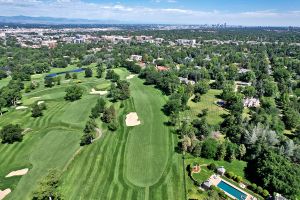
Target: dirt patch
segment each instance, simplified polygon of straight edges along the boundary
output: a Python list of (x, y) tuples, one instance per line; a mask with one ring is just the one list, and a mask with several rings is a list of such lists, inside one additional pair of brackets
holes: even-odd
[(135, 126), (140, 125), (141, 122), (140, 121), (138, 118), (138, 116), (136, 112), (132, 112), (126, 115), (126, 126)]
[(90, 94), (97, 95), (105, 95), (109, 92), (107, 91), (96, 91), (93, 87), (90, 93)]
[(29, 108), (26, 106), (19, 106), (15, 108), (17, 109), (15, 110), (21, 110)]
[(29, 169), (28, 168), (24, 168), (26, 169), (23, 169), (15, 171), (10, 172), (9, 174), (5, 176), (6, 178), (16, 176), (22, 176), (28, 173)]
[(11, 191), (9, 188), (6, 189), (2, 191), (1, 189), (0, 192), (0, 200), (4, 199)]
[(193, 173), (200, 173), (201, 169), (202, 168), (198, 165), (197, 165), (193, 167), (192, 172)]
[(132, 75), (134, 74), (127, 76), (126, 79), (128, 80), (133, 78), (137, 75)]

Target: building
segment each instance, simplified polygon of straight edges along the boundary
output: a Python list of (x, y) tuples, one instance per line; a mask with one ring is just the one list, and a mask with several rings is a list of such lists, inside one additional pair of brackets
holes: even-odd
[(179, 77), (180, 83), (183, 83), (187, 85), (189, 84), (194, 85), (195, 83), (196, 82), (192, 80), (188, 80), (188, 78)]
[(130, 60), (140, 62), (142, 61), (142, 56), (140, 55), (131, 55)]
[(248, 69), (240, 68), (238, 71), (239, 74), (243, 74), (248, 72), (252, 70)]
[(56, 48), (57, 44), (57, 41), (55, 40), (48, 40), (46, 41), (42, 41), (42, 46), (47, 46), (49, 48)]
[(85, 39), (83, 38), (75, 38), (73, 41), (74, 44), (80, 44), (85, 43)]
[(260, 105), (260, 100), (256, 98), (245, 98), (243, 101), (244, 108), (245, 107), (249, 107), (247, 108), (254, 107), (259, 107)]
[(165, 66), (156, 66), (157, 71), (167, 71), (171, 68)]
[(205, 189), (209, 189), (212, 185), (212, 181), (210, 180), (206, 180), (208, 181), (203, 182), (201, 186)]
[(223, 166), (217, 168), (217, 173), (223, 176), (225, 174), (226, 170)]
[(179, 39), (175, 41), (177, 42), (176, 43), (179, 45), (190, 46), (194, 46), (196, 44), (196, 40), (195, 39), (191, 40), (185, 39)]
[(280, 194), (278, 193), (274, 193), (274, 195), (273, 199), (276, 200), (288, 200), (288, 199), (284, 197)]

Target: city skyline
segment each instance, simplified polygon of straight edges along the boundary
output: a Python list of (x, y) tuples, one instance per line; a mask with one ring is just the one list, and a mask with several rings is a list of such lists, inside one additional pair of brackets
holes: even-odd
[(189, 1), (175, 0), (151, 0), (139, 1), (135, 0), (111, 1), (104, 0), (100, 1), (94, 0), (24, 0), (20, 1), (14, 0), (0, 0), (1, 16), (16, 16), (20, 15), (36, 17), (50, 17), (73, 18), (100, 20), (112, 20), (131, 23), (145, 23), (184, 24), (221, 24), (226, 23), (232, 25), (257, 26), (300, 26), (300, 2), (291, 0), (283, 1), (278, 0), (261, 2), (256, 0), (250, 2), (242, 0), (225, 1), (219, 0), (205, 1), (187, 0)]

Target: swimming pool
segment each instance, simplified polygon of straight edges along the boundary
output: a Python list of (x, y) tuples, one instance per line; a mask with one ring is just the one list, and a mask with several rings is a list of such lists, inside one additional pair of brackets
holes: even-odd
[(245, 200), (247, 196), (247, 195), (234, 187), (223, 181), (221, 181), (217, 186), (221, 189), (234, 197), (239, 200)]

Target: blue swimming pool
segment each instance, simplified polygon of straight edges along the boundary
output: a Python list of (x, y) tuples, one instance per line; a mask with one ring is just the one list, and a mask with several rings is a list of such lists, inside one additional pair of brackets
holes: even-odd
[(221, 181), (217, 186), (224, 191), (233, 196), (237, 199), (240, 200), (245, 200), (247, 196), (246, 194), (235, 188), (223, 181)]

